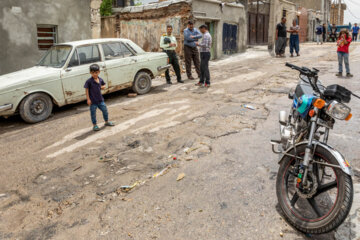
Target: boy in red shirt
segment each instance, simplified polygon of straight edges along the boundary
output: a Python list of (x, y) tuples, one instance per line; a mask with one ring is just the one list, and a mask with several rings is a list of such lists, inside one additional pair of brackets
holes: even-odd
[(352, 77), (354, 76), (350, 73), (349, 60), (349, 47), (352, 40), (347, 30), (342, 30), (339, 35), (339, 38), (337, 42), (338, 50), (337, 48), (339, 67), (339, 72), (335, 75), (339, 77), (343, 76), (342, 75), (343, 69), (343, 62), (345, 63), (346, 73), (346, 77)]

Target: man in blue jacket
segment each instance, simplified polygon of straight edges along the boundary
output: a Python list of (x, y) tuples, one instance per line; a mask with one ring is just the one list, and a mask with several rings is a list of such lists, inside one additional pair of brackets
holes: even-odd
[(358, 23), (353, 24), (355, 25), (352, 29), (352, 35), (353, 39), (351, 39), (355, 42), (357, 41), (359, 30), (360, 29), (358, 25), (356, 24)]
[(194, 23), (191, 21), (188, 22), (188, 26), (189, 27), (184, 30), (184, 51), (185, 57), (186, 71), (188, 79), (193, 80), (195, 79), (192, 75), (191, 68), (191, 63), (193, 60), (195, 67), (196, 71), (198, 75), (199, 78), (200, 74), (200, 67), (199, 52), (197, 46), (197, 44), (198, 40), (202, 38), (202, 35), (198, 29), (194, 28)]

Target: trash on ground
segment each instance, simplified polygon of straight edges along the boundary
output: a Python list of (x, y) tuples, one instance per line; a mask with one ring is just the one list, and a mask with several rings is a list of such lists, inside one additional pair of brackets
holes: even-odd
[(282, 232), (280, 232), (280, 237), (283, 237), (284, 235), (284, 233)]
[(134, 111), (138, 110), (136, 108), (126, 107), (121, 108), (124, 110)]
[(138, 95), (135, 93), (129, 93), (128, 96), (130, 98), (134, 98)]
[(173, 157), (173, 160), (177, 160), (177, 157)]
[(0, 194), (0, 198), (6, 197), (8, 195), (4, 194)]
[(134, 183), (135, 184), (122, 186), (120, 188), (123, 192), (127, 192), (134, 188), (135, 187), (141, 183), (138, 181)]
[[(73, 170), (74, 172), (80, 169), (81, 168), (83, 167), (81, 166), (78, 167)], [(1, 197), (1, 196), (0, 195), (0, 197)]]
[(192, 156), (188, 156), (184, 159), (187, 161), (190, 161), (194, 159), (194, 157)]
[(256, 108), (250, 105), (245, 104), (244, 106), (243, 104), (243, 107), (251, 110), (256, 110)]
[(196, 147), (192, 148), (185, 148), (184, 151), (187, 155), (188, 154), (198, 149), (199, 149), (199, 147)]
[(153, 177), (154, 178), (158, 178), (156, 177), (162, 176), (168, 172), (168, 171), (171, 167), (171, 165), (168, 166), (159, 172), (154, 174)]
[(185, 173), (180, 173), (177, 178), (176, 180), (178, 181), (182, 180), (185, 176)]

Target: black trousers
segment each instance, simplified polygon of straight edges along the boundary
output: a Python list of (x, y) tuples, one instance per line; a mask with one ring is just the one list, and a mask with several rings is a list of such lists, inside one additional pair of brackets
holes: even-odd
[[(181, 75), (180, 68), (176, 52), (173, 50), (164, 51), (167, 53), (167, 54), (169, 58), (169, 62), (173, 67), (174, 70), (177, 77), (177, 81), (181, 81)], [(169, 68), (165, 73), (166, 81), (169, 82), (171, 81), (171, 78), (169, 72)]]
[(200, 65), (199, 56), (199, 52), (197, 47), (190, 47), (186, 45), (184, 45), (185, 62), (186, 66), (186, 71), (188, 78), (192, 77), (191, 68), (192, 61), (194, 62), (196, 73), (197, 71), (198, 76), (200, 76)]
[(200, 57), (201, 61), (200, 66), (200, 83), (204, 83), (204, 80), (206, 84), (210, 84), (210, 80), (209, 63), (211, 55), (210, 52), (200, 52)]

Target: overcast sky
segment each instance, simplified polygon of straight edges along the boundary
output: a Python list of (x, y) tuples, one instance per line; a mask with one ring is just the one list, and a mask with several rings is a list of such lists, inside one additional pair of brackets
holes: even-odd
[[(345, 18), (344, 23), (346, 23), (346, 24), (350, 22), (353, 23), (358, 22), (356, 23), (360, 23), (360, 1), (358, 0), (343, 0), (347, 5), (347, 9), (349, 9), (345, 11)], [(351, 14), (350, 12), (351, 10)]]

